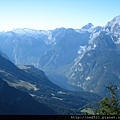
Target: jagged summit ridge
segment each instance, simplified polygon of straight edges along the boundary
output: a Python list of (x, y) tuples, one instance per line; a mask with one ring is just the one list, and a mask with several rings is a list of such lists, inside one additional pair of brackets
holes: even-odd
[(82, 27), (81, 29), (89, 29), (94, 26), (93, 25), (92, 23), (88, 23), (88, 24)]
[(115, 17), (113, 19), (107, 23), (103, 30), (108, 32), (112, 32), (120, 29), (120, 15)]
[(112, 37), (111, 38), (115, 44), (120, 44), (120, 15), (115, 17), (110, 21), (109, 21), (103, 29), (103, 31), (107, 32), (105, 33), (108, 34)]
[[(64, 28), (58, 28), (54, 30), (50, 31), (34, 31), (33, 29), (33, 33), (36, 32), (36, 34), (32, 34), (32, 32), (29, 32), (29, 34), (25, 34), (20, 36), (15, 34), (11, 34), (11, 36), (6, 36), (7, 33), (1, 34), (0, 35), (0, 48), (4, 53), (8, 55), (9, 58), (13, 60), (13, 62), (17, 65), (28, 65), (30, 64), (35, 66), (45, 71), (46, 73), (51, 74), (52, 72), (56, 74), (64, 74), (67, 70), (67, 66), (72, 68), (70, 64), (76, 64), (73, 62), (77, 59), (78, 63), (77, 65), (73, 65), (75, 69), (69, 74), (71, 74), (68, 78), (69, 80), (70, 76), (71, 76), (75, 77), (78, 73), (78, 79), (76, 76), (76, 81), (81, 79), (80, 78), (84, 72), (82, 73), (83, 68), (86, 69), (86, 65), (84, 65), (80, 64), (82, 59), (84, 58), (84, 62), (87, 58), (88, 60), (88, 61), (86, 61), (87, 66), (91, 67), (91, 69), (87, 71), (89, 72), (89, 71), (93, 70), (93, 67), (98, 64), (98, 55), (103, 52), (107, 51), (106, 55), (105, 54), (100, 62), (104, 60), (103, 58), (106, 57), (107, 54), (113, 54), (108, 52), (110, 52), (110, 50), (120, 50), (120, 31), (119, 27), (120, 23), (120, 16), (118, 16), (114, 18), (103, 27), (98, 26), (96, 27), (93, 26), (91, 22), (81, 28), (76, 30), (77, 29), (68, 28), (70, 29)], [(86, 75), (84, 79), (84, 80), (88, 80), (87, 82), (89, 81), (90, 77), (88, 73)], [(92, 61), (94, 59), (89, 56), (95, 56), (96, 54), (96, 60)], [(94, 51), (100, 51), (100, 53), (99, 54)], [(23, 31), (30, 31), (26, 29), (24, 30), (23, 28)], [(76, 83), (72, 80), (71, 84), (72, 83)], [(80, 72), (81, 70), (81, 76), (79, 76)], [(90, 58), (91, 62), (90, 64), (89, 61)], [(95, 68), (95, 72), (96, 70), (98, 68)], [(100, 57), (99, 55), (99, 59), (101, 59)], [(84, 78), (81, 78), (82, 81), (83, 79)], [(118, 55), (117, 53), (116, 56)]]

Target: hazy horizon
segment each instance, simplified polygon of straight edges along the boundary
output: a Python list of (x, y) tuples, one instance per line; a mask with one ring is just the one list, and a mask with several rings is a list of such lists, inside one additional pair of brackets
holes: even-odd
[(107, 24), (107, 22), (108, 22), (116, 16), (120, 15), (119, 8), (119, 6), (120, 0), (99, 0), (101, 1), (95, 0), (0, 0), (0, 9), (1, 7), (0, 16), (1, 20), (0, 21), (0, 31), (7, 31), (12, 30), (18, 28), (28, 28), (38, 30), (54, 30), (54, 29), (63, 27), (66, 28), (70, 28), (79, 29), (85, 25), (89, 23), (91, 23), (95, 26), (103, 26)]

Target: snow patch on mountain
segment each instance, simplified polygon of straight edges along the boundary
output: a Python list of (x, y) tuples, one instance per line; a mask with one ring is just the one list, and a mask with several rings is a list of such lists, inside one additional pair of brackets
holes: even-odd
[(111, 32), (116, 31), (116, 29), (120, 27), (120, 15), (115, 17), (111, 20), (111, 21), (107, 23), (107, 24), (104, 28), (103, 30), (105, 31), (106, 29), (108, 33), (109, 30)]
[(120, 15), (115, 17), (110, 21), (109, 21), (103, 29), (103, 31), (107, 32), (105, 33), (110, 35), (111, 37), (112, 35), (112, 39), (115, 44), (120, 44)]
[(80, 46), (78, 52), (78, 54), (80, 54), (86, 51), (86, 46)]
[(13, 29), (13, 31), (11, 31), (17, 35), (21, 36), (24, 35), (29, 36), (33, 36), (37, 38), (38, 37), (42, 35), (43, 36), (49, 36), (51, 34), (52, 30), (47, 30), (49, 31), (45, 30), (47, 31), (43, 30), (37, 30), (26, 28), (16, 28), (18, 29)]
[(91, 78), (92, 77), (88, 76), (86, 77), (86, 81), (90, 80)]
[(114, 43), (119, 44), (120, 44), (120, 38), (117, 39), (119, 40)]
[(13, 29), (13, 32), (17, 34), (23, 34), (21, 35), (26, 34), (38, 34), (39, 33), (40, 35), (40, 31), (32, 29), (25, 28), (21, 29), (23, 28), (16, 28), (18, 29)]

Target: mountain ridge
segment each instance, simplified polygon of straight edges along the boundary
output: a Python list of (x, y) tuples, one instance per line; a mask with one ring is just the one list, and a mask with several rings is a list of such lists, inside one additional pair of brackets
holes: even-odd
[[(83, 52), (81, 56), (80, 54), (74, 63), (75, 64), (71, 67), (71, 71), (74, 67), (73, 73), (72, 71), (70, 75), (69, 73), (71, 72), (68, 72), (69, 81), (71, 84), (75, 84), (80, 86), (84, 89), (87, 89), (87, 91), (95, 92), (98, 93), (103, 96), (107, 94), (107, 92), (105, 92), (105, 85), (109, 84), (109, 82), (113, 83), (114, 84), (120, 84), (119, 75), (119, 64), (120, 60), (119, 55), (120, 46), (119, 41), (119, 33), (120, 29), (119, 28), (120, 21), (120, 16), (118, 16), (114, 18), (109, 22), (107, 23), (105, 27), (103, 27), (101, 31), (99, 33), (94, 39), (90, 40), (91, 41), (89, 45), (85, 48), (84, 53)], [(95, 88), (97, 89), (93, 90), (91, 90)], [(73, 80), (69, 80), (72, 79), (73, 77)], [(86, 75), (86, 76), (83, 75), (87, 74)], [(99, 67), (98, 65), (99, 63)], [(77, 71), (78, 70), (80, 71)], [(107, 71), (104, 71), (105, 70)], [(92, 87), (93, 86), (95, 87)], [(89, 89), (90, 88), (92, 89)]]
[[(29, 94), (22, 91), (20, 91), (12, 87), (11, 87), (4, 81), (0, 78), (0, 106), (1, 104), (0, 111), (0, 115), (48, 115), (53, 114), (53, 115), (57, 114), (57, 113), (45, 105), (34, 100)], [(31, 105), (32, 103), (32, 107)], [(46, 110), (47, 108), (47, 112)]]
[[(95, 63), (101, 63), (101, 66), (98, 67), (103, 68), (102, 61), (104, 62), (104, 59), (109, 60), (106, 56), (109, 56), (110, 60), (114, 58), (110, 57), (115, 54), (117, 58), (117, 62), (119, 62), (119, 53), (118, 55), (120, 48), (120, 30), (119, 26), (120, 22), (120, 16), (117, 16), (107, 23), (105, 26), (101, 27), (99, 26), (95, 27), (90, 23), (84, 26), (80, 29), (76, 29), (68, 28), (70, 29), (62, 28), (58, 28), (54, 30), (46, 31), (36, 31), (39, 32), (35, 34), (31, 34), (32, 30), (23, 29), (23, 33), (25, 30), (30, 33), (18, 36), (14, 31), (4, 33), (0, 33), (0, 48), (11, 60), (11, 61), (17, 65), (33, 65), (38, 68), (44, 71), (48, 77), (49, 75), (52, 82), (55, 77), (54, 76), (54, 75), (61, 76), (59, 80), (58, 79), (54, 80), (54, 84), (56, 80), (56, 82), (58, 86), (58, 82), (61, 86), (63, 82), (65, 79), (70, 84), (84, 88), (84, 84), (83, 86), (81, 81), (86, 81), (86, 79), (89, 79), (89, 74), (94, 71), (90, 71), (90, 68), (94, 66)], [(86, 72), (88, 73), (84, 78), (80, 79), (82, 77), (81, 72), (84, 77), (84, 72), (82, 73), (82, 70)], [(96, 61), (94, 61), (93, 63), (94, 57), (93, 55), (98, 55), (98, 59), (96, 56)], [(110, 64), (110, 66), (114, 66), (114, 62), (112, 62), (116, 60), (115, 58)], [(72, 77), (70, 76), (77, 76), (75, 80), (71, 79)], [(93, 62), (91, 64), (90, 62), (85, 59), (91, 59), (89, 60)], [(104, 87), (102, 81), (100, 86)], [(83, 59), (88, 62), (84, 63), (83, 63)], [(66, 83), (64, 88), (68, 88)], [(102, 55), (102, 60), (99, 55), (99, 54)], [(87, 64), (83, 66), (86, 68), (83, 68), (82, 64), (85, 64)], [(100, 73), (102, 76), (102, 69), (101, 69)], [(118, 81), (119, 84), (119, 77), (117, 77)], [(95, 67), (96, 72), (98, 68)], [(88, 84), (92, 85), (92, 82)], [(60, 80), (61, 78), (64, 79), (64, 80)], [(108, 75), (109, 79), (111, 78)], [(106, 79), (103, 76), (104, 80)], [(33, 29), (33, 33), (35, 32)], [(90, 67), (89, 69), (86, 67)], [(117, 70), (117, 74), (119, 73)], [(77, 84), (75, 83), (77, 80)], [(111, 56), (108, 55), (110, 54)], [(97, 79), (96, 82), (97, 84)], [(97, 91), (92, 91), (95, 92)]]
[[(40, 104), (42, 105), (37, 105), (46, 109), (41, 110), (43, 109), (41, 109), (36, 113), (34, 112), (30, 114), (41, 114), (43, 113), (44, 114), (61, 114), (65, 115), (66, 114), (75, 114), (80, 113), (78, 110), (78, 108), (82, 107), (88, 103), (92, 101), (96, 101), (100, 99), (101, 98), (99, 95), (87, 92), (82, 92), (84, 91), (78, 92), (68, 91), (52, 83), (46, 76), (44, 72), (38, 69), (31, 65), (21, 66), (18, 67), (8, 60), (0, 55), (0, 62), (1, 60), (0, 67), (0, 76), (6, 83), (7, 84), (15, 90), (16, 93), (16, 91), (20, 91), (24, 92), (35, 100)], [(5, 101), (6, 101), (6, 94), (4, 94), (5, 99), (3, 101), (3, 106), (6, 105)], [(22, 114), (22, 113), (16, 110), (15, 114)], [(27, 100), (31, 99), (29, 97), (26, 101), (23, 100), (24, 104), (25, 104)], [(24, 109), (23, 105), (22, 104), (20, 110), (21, 109)], [(8, 93), (9, 95), (9, 93), (6, 89), (4, 92)], [(10, 93), (11, 94), (15, 97), (15, 94)], [(32, 105), (29, 107), (33, 107), (32, 104), (33, 103), (29, 103)], [(8, 96), (9, 99), (7, 99), (8, 100), (12, 97)], [(16, 104), (13, 104), (13, 108), (14, 106)], [(38, 113), (38, 112), (42, 111), (41, 113)], [(47, 110), (51, 110), (49, 111), (47, 113)], [(17, 107), (20, 107), (20, 106), (17, 105)], [(54, 111), (56, 112), (52, 112), (52, 110)], [(89, 98), (88, 96), (89, 93)], [(16, 103), (16, 98), (15, 101)], [(26, 114), (28, 113), (23, 113)]]

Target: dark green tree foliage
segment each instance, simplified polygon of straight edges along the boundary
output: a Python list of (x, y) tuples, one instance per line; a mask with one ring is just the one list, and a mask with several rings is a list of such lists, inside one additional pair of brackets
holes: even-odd
[(97, 110), (97, 114), (102, 115), (120, 115), (120, 109), (119, 100), (116, 95), (117, 91), (117, 86), (114, 85), (110, 83), (108, 86), (105, 87), (110, 90), (110, 94), (111, 94), (110, 98), (106, 97), (105, 97), (100, 101), (100, 105), (101, 107)]

